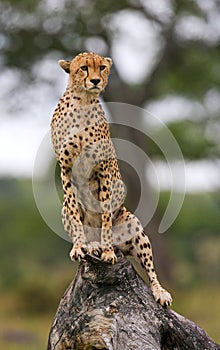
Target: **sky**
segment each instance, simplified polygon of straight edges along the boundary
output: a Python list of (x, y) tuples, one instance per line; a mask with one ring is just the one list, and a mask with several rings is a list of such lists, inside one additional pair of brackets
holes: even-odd
[[(0, 118), (0, 176), (25, 177), (31, 177), (37, 152), (44, 136), (50, 129), (50, 123), (56, 104), (64, 91), (67, 83), (67, 77), (57, 64), (58, 60), (66, 57), (59, 57), (59, 53), (53, 51), (33, 67), (34, 82), (30, 87), (27, 83), (23, 91), (19, 86), (19, 81), (23, 78), (17, 69), (6, 69), (0, 73), (0, 86), (1, 90), (0, 103), (1, 107)], [(138, 82), (143, 75), (147, 76), (153, 67), (156, 58), (163, 45), (158, 28), (149, 22), (140, 14), (133, 14), (129, 11), (123, 11), (112, 19), (112, 25), (118, 29), (117, 34), (113, 39), (112, 54), (114, 63), (117, 67), (123, 79), (130, 83)], [(206, 108), (220, 109), (220, 99), (219, 93), (213, 90), (207, 95), (203, 105), (177, 95), (171, 95), (157, 101), (151, 101), (145, 107), (165, 123), (182, 118), (187, 119), (191, 115), (196, 115), (202, 119), (206, 112)], [(219, 162), (204, 161), (185, 162), (186, 178), (186, 188), (189, 193), (203, 190), (209, 191), (219, 188)], [(220, 22), (215, 17), (214, 12), (203, 0), (198, 0), (202, 6), (206, 6), (211, 15), (209, 19), (212, 23), (207, 32), (207, 24), (202, 21), (196, 21), (192, 16), (186, 21), (183, 17), (176, 28), (179, 33), (184, 29), (184, 35), (183, 40), (187, 40), (187, 35), (198, 37), (205, 34), (215, 40), (220, 37)], [(154, 165), (157, 173), (157, 178), (161, 189), (169, 188), (169, 171), (166, 164), (155, 161)], [(159, 7), (155, 8), (153, 1), (145, 1), (146, 6), (151, 6), (152, 10), (164, 13), (164, 5), (169, 0), (162, 0)], [(97, 41), (87, 40), (88, 50), (96, 50)], [(15, 96), (16, 104), (8, 104), (9, 92), (10, 96)], [(153, 186), (158, 186), (151, 178), (150, 170), (146, 173)], [(170, 15), (169, 8), (165, 7), (168, 11), (162, 20), (166, 20)], [(216, 137), (218, 137), (220, 130), (216, 130)], [(140, 33), (145, 38), (145, 40), (141, 40)], [(129, 33), (127, 28), (134, 28)], [(49, 80), (50, 84), (45, 83)]]

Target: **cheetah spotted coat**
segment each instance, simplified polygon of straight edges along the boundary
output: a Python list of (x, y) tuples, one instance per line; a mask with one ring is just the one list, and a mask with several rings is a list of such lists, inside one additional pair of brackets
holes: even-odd
[(151, 288), (155, 299), (163, 305), (170, 305), (172, 300), (171, 295), (161, 287), (154, 270), (151, 244), (138, 219), (124, 207), (124, 188), (113, 144), (110, 137), (109, 128), (104, 111), (98, 99), (99, 95), (107, 85), (110, 69), (112, 62), (110, 58), (106, 58), (93, 53), (81, 53), (71, 61), (60, 60), (59, 64), (69, 75), (69, 80), (67, 88), (54, 113), (51, 124), (52, 140), (56, 157), (60, 166), (64, 196), (62, 214), (62, 220), (66, 231), (73, 241), (73, 247), (70, 254), (72, 260), (80, 260), (87, 254), (101, 254), (101, 260), (113, 264), (116, 260), (113, 246), (118, 246), (125, 254), (134, 256), (140, 263), (145, 270), (149, 278)]

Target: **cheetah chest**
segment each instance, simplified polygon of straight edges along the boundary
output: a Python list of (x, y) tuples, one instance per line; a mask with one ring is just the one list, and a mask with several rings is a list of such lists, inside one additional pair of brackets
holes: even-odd
[[(104, 113), (100, 105), (91, 108), (74, 109), (71, 111), (64, 112), (64, 115), (55, 116), (52, 125), (52, 137), (55, 150), (58, 160), (64, 148), (70, 142), (73, 146), (73, 152), (70, 156), (73, 158), (71, 163), (72, 177), (72, 181), (77, 191), (78, 202), (81, 203), (82, 207), (90, 211), (101, 212), (100, 201), (109, 201), (112, 213), (124, 202), (124, 187), (119, 170), (114, 147), (110, 138), (109, 129)], [(76, 154), (74, 156), (74, 150), (77, 150)], [(61, 171), (65, 171), (63, 168)]]

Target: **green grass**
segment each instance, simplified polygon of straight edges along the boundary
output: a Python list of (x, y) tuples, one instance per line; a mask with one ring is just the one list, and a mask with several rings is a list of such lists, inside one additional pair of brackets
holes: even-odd
[(47, 314), (43, 314), (29, 315), (24, 313), (20, 310), (19, 299), (17, 295), (9, 294), (0, 296), (1, 302), (0, 330), (0, 348), (10, 350), (45, 350), (50, 327), (53, 317), (53, 313)]
[(50, 274), (47, 272), (34, 271), (21, 281), (21, 285), (16, 285), (15, 289), (4, 289), (0, 296), (1, 311), (0, 314), (0, 349), (15, 350), (46, 350), (50, 328), (62, 295), (76, 273), (77, 264), (71, 264), (70, 268), (67, 264), (66, 269), (56, 267)]
[(203, 285), (196, 288), (181, 290), (183, 291), (178, 290), (175, 292), (173, 292), (173, 297), (174, 301), (172, 307), (175, 311), (194, 322), (201, 328), (205, 330), (208, 334), (215, 342), (220, 343), (220, 328), (219, 324), (220, 318), (220, 304), (219, 300), (220, 290), (220, 285), (213, 286), (213, 285)]

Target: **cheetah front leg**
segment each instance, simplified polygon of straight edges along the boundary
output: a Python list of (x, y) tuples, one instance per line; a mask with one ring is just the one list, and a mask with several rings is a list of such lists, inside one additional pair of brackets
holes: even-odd
[(101, 240), (101, 244), (102, 252), (101, 259), (106, 262), (114, 264), (117, 260), (114, 250), (113, 245), (112, 222), (111, 198), (111, 182), (110, 175), (109, 175), (106, 170), (101, 177), (100, 185), (99, 200), (100, 200), (102, 215), (101, 213), (102, 219)]
[(85, 242), (85, 238), (83, 225), (81, 221), (80, 215), (80, 211), (79, 207), (77, 203), (74, 186), (67, 178), (66, 182), (64, 179), (64, 191), (65, 191), (63, 204), (62, 215), (62, 220), (65, 230), (70, 237), (73, 243), (73, 246), (70, 252), (70, 258), (74, 261), (83, 259), (87, 250)]
[(113, 241), (112, 232), (112, 223), (111, 225), (112, 220), (112, 216), (111, 212), (106, 212), (102, 214), (102, 221), (101, 240), (101, 244), (102, 252), (101, 259), (106, 262), (114, 264), (117, 260), (114, 250), (113, 246), (112, 245)]
[(65, 230), (72, 240), (73, 242), (73, 247), (70, 253), (70, 257), (72, 261), (81, 260), (85, 256), (86, 250), (85, 238), (84, 231), (80, 216), (80, 212), (79, 207), (77, 201), (76, 191), (75, 187), (72, 182), (72, 170), (74, 159), (79, 155), (80, 151), (79, 144), (75, 143), (74, 144), (71, 140), (65, 144), (64, 144), (59, 158), (59, 162), (61, 169), (61, 176), (64, 193), (64, 197), (62, 213), (62, 219)]

